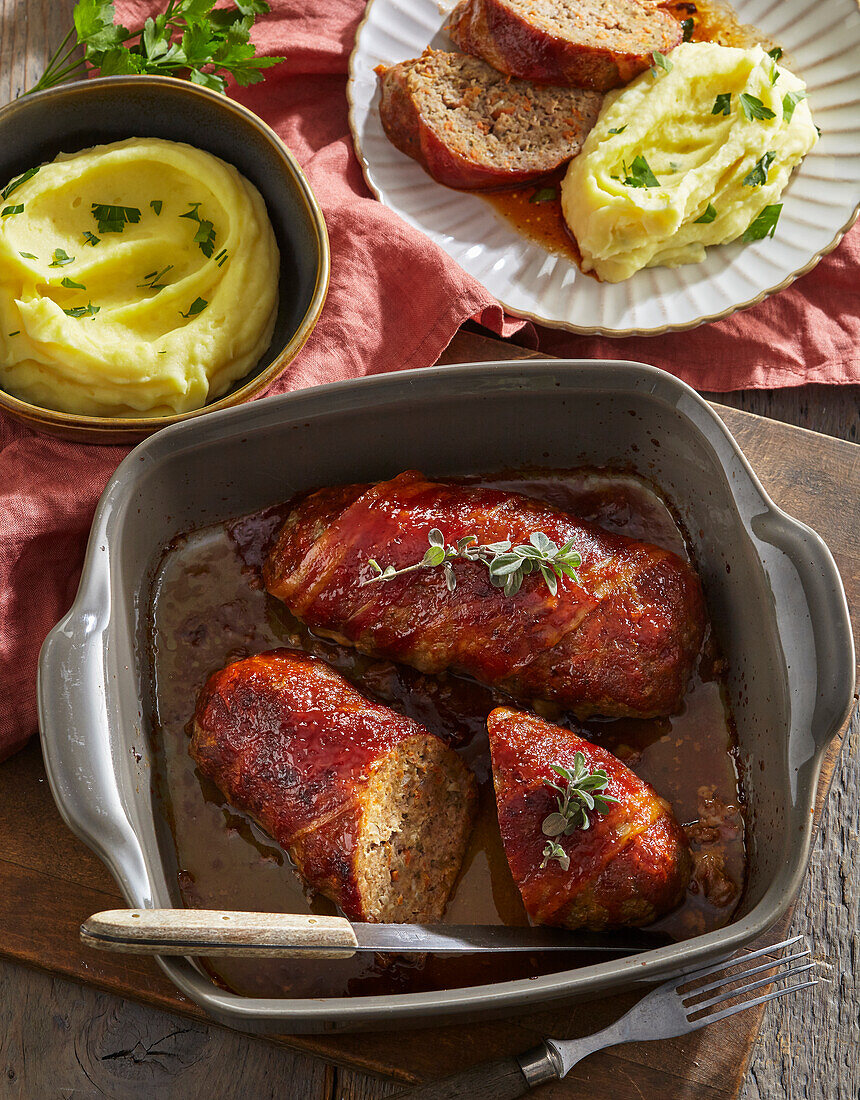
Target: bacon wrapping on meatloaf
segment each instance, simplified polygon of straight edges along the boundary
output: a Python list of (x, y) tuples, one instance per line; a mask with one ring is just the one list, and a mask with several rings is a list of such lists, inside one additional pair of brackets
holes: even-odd
[[(676, 907), (683, 900), (693, 865), (687, 841), (668, 804), (647, 784), (610, 753), (570, 731), (509, 708), (497, 708), (487, 718), (500, 830), (509, 865), (528, 914), (538, 924), (597, 929), (616, 926), (648, 924)], [(541, 831), (544, 821), (558, 810), (558, 792), (545, 781), (561, 782), (552, 765), (573, 770), (577, 753), (582, 753), (589, 773), (603, 769), (608, 781), (602, 793), (618, 800), (603, 813), (588, 811), (589, 826), (555, 838), (569, 862), (544, 856), (548, 837)]]
[[(374, 656), (387, 657), (431, 674), (447, 670), (462, 673), (524, 701), (551, 700), (582, 716), (592, 715), (654, 717), (678, 711), (703, 639), (706, 615), (700, 583), (692, 568), (669, 550), (614, 534), (548, 504), (515, 493), (449, 481), (432, 481), (410, 470), (384, 483), (321, 490), (302, 500), (288, 518), (262, 571), (266, 588), (311, 629)], [(559, 547), (571, 540), (582, 559), (577, 580), (564, 576), (553, 594), (538, 571), (526, 577), (516, 595), (508, 596), (491, 584), (487, 567), (481, 562), (453, 559), (456, 590), (449, 592), (442, 568), (421, 569), (375, 583), (371, 559), (398, 569), (422, 561), (431, 529), (440, 529), (448, 546), (471, 534), (483, 545), (506, 541), (526, 545), (533, 533), (542, 532)]]
[(507, 188), (545, 176), (577, 155), (599, 112), (603, 97), (594, 92), (537, 85), (507, 77), (478, 58), (459, 53), (428, 50), (419, 58), (377, 68), (381, 95), (379, 108), (382, 125), (390, 141), (402, 152), (419, 162), (435, 180), (453, 188), (470, 190)]
[(670, 14), (648, 0), (464, 0), (453, 10), (448, 28), (452, 40), (462, 50), (483, 59), (502, 73), (542, 83), (573, 86), (604, 91), (626, 84), (653, 63), (653, 51), (666, 53), (682, 42), (683, 28)]
[(367, 699), (321, 659), (282, 648), (241, 660), (213, 674), (202, 690), (196, 707), (190, 751), (200, 770), (216, 784), (230, 804), (250, 815), (287, 850), (306, 884), (335, 902), (350, 920), (403, 923), (439, 921), (459, 870), (474, 818), (477, 800), (475, 779), (457, 753), (415, 721)]

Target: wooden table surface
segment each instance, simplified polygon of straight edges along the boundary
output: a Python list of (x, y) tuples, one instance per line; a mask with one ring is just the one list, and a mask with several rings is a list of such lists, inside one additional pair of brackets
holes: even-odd
[[(170, 1015), (21, 966), (0, 962), (0, 1096), (12, 1100), (90, 1100), (101, 1096), (116, 1100), (264, 1100), (380, 1100), (402, 1087), (301, 1056), (257, 1039)], [(832, 983), (818, 987), (813, 998), (785, 998), (769, 1007), (740, 1100), (855, 1100), (860, 1094), (860, 993), (856, 971), (860, 866), (860, 722), (855, 714), (793, 921), (792, 932), (809, 934), (817, 958), (831, 965)], [(75, 0), (0, 0), (0, 105), (37, 80), (45, 61), (67, 32)], [(807, 386), (789, 390), (710, 395), (724, 404), (860, 443), (860, 387)], [(456, 340), (441, 361), (458, 361)]]

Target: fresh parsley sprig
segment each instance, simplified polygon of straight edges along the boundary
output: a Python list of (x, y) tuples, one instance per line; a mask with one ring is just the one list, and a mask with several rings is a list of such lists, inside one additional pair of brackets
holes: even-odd
[(572, 769), (552, 763), (551, 768), (557, 779), (544, 779), (543, 783), (557, 792), (557, 810), (544, 818), (541, 828), (544, 835), (550, 838), (542, 853), (543, 857), (542, 868), (547, 866), (550, 859), (556, 859), (564, 870), (569, 870), (569, 857), (555, 838), (569, 835), (578, 830), (587, 830), (590, 826), (589, 812), (605, 814), (611, 804), (619, 802), (616, 798), (605, 793), (609, 775), (600, 767), (589, 771), (584, 754), (578, 750), (575, 754)]
[(119, 205), (92, 203), (91, 212), (97, 222), (97, 226), (99, 234), (112, 233), (122, 233), (126, 224), (137, 224), (140, 220), (141, 212), (139, 208), (127, 207)]
[(559, 547), (543, 532), (534, 532), (529, 537), (529, 543), (515, 546), (508, 540), (479, 546), (476, 536), (470, 535), (459, 539), (455, 545), (446, 545), (443, 533), (435, 527), (428, 532), (429, 547), (421, 561), (398, 570), (391, 566), (382, 568), (374, 558), (368, 561), (375, 575), (361, 583), (366, 584), (390, 580), (396, 576), (422, 569), (443, 567), (447, 588), (454, 593), (457, 579), (450, 561), (457, 558), (483, 563), (487, 568), (491, 585), (504, 590), (505, 596), (513, 596), (519, 591), (526, 576), (539, 572), (552, 595), (557, 595), (559, 579), (566, 576), (580, 583), (576, 570), (582, 563), (581, 556), (574, 550), (572, 539)]
[(774, 118), (775, 114), (770, 108), (766, 107), (759, 98), (749, 93), (743, 92), (739, 94), (739, 102), (743, 113), (747, 120), (769, 120)]
[[(270, 9), (266, 0), (235, 0), (231, 6), (215, 8), (215, 0), (167, 0), (164, 11), (147, 19), (140, 30), (130, 31), (115, 21), (114, 3), (103, 0), (78, 0), (73, 13), (74, 24), (48, 63), (44, 73), (29, 92), (40, 91), (83, 75), (87, 67), (99, 69), (103, 76), (146, 74), (186, 77), (195, 83), (221, 92), (225, 91), (227, 76), (243, 87), (263, 80), (262, 70), (284, 61), (282, 57), (258, 57), (249, 36), (257, 15), (267, 13)], [(72, 59), (79, 46), (84, 46), (84, 58)]]
[(742, 181), (742, 186), (761, 186), (767, 183), (769, 169), (775, 158), (776, 154), (774, 151), (768, 151), (757, 161), (751, 171), (746, 175)]

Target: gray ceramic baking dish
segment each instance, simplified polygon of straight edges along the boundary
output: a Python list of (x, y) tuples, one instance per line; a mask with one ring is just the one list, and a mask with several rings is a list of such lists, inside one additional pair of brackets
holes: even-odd
[(39, 709), (44, 756), (53, 793), (65, 821), (107, 864), (132, 907), (179, 906), (174, 849), (154, 794), (138, 633), (153, 571), (163, 546), (178, 533), (269, 506), (306, 487), (387, 478), (410, 466), (438, 475), (499, 470), (518, 465), (573, 467), (583, 464), (631, 467), (662, 487), (692, 535), (715, 629), (731, 666), (729, 679), (748, 806), (749, 877), (737, 918), (726, 928), (647, 953), (532, 979), (440, 992), (313, 1000), (248, 998), (221, 991), (190, 959), (161, 959), (161, 966), (179, 989), (223, 1022), (246, 1029), (297, 1032), (416, 1025), (459, 1015), (508, 1014), (537, 1003), (587, 997), (667, 976), (727, 954), (763, 933), (783, 914), (799, 888), (808, 859), (815, 789), (823, 753), (849, 711), (853, 686), (853, 645), (843, 587), (832, 557), (819, 535), (774, 507), (720, 419), (691, 388), (653, 367), (620, 361), (491, 362), (404, 372), (291, 393), (167, 428), (141, 444), (125, 459), (105, 490), (95, 516), (79, 592), (73, 608), (44, 642), (39, 671)]

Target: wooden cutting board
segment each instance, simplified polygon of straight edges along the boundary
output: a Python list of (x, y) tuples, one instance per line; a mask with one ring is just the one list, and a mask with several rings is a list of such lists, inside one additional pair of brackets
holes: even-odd
[[(203, 1019), (205, 1014), (175, 990), (150, 958), (103, 954), (82, 948), (78, 936), (79, 924), (93, 912), (123, 905), (118, 889), (99, 860), (63, 825), (51, 797), (36, 740), (24, 751), (0, 767), (0, 955), (163, 1008)], [(856, 625), (860, 619), (860, 512), (857, 503), (860, 480), (860, 446), (715, 404), (775, 502), (819, 531), (829, 544), (841, 572)], [(405, 1081), (438, 1077), (477, 1062), (526, 1050), (545, 1035), (574, 1036), (591, 1032), (615, 1018), (637, 998), (626, 994), (586, 1005), (563, 1006), (506, 1020), (386, 1034), (283, 1036), (274, 1041), (328, 1060)], [(562, 1098), (584, 1093), (596, 1100), (734, 1100), (742, 1083), (762, 1013), (755, 1009), (678, 1040), (627, 1045), (590, 1057), (561, 1083), (543, 1088), (540, 1096)], [(528, 352), (473, 334), (461, 333), (440, 361), (451, 362), (530, 357)], [(828, 752), (817, 793), (816, 828), (841, 746), (844, 728)]]

